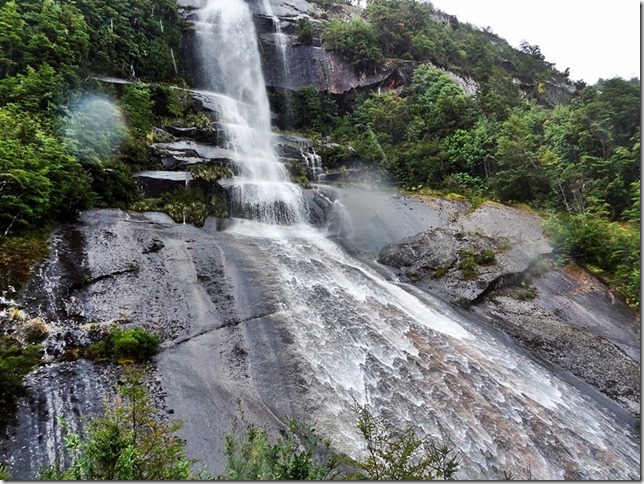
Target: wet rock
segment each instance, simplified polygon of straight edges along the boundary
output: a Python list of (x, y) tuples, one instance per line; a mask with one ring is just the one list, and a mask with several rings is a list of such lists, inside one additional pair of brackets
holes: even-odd
[(157, 197), (165, 193), (182, 187), (187, 188), (192, 180), (192, 175), (188, 172), (164, 171), (144, 171), (133, 175), (138, 185), (141, 189), (146, 197)]
[[(414, 285), (472, 310), (490, 325), (509, 335), (520, 345), (541, 360), (558, 367), (591, 385), (639, 417), (640, 402), (640, 317), (603, 283), (579, 266), (571, 265), (560, 269), (543, 262), (552, 250), (541, 229), (541, 220), (536, 214), (493, 203), (486, 203), (475, 210), (455, 217), (449, 223), (385, 246), (378, 256), (379, 262), (394, 267)], [(494, 249), (495, 263), (484, 265), (476, 263), (476, 257), (485, 249)], [(469, 281), (463, 270), (464, 254), (471, 256), (475, 276)]]

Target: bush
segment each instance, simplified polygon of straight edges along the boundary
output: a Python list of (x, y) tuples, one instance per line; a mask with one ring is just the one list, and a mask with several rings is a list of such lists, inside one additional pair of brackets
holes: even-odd
[(326, 50), (332, 50), (337, 53), (352, 64), (359, 71), (375, 70), (383, 61), (383, 57), (378, 46), (376, 36), (371, 26), (359, 17), (346, 23), (335, 21), (330, 22), (328, 27), (324, 34), (324, 42)]
[(358, 415), (357, 426), (367, 444), (368, 454), (367, 458), (363, 460), (348, 459), (349, 464), (353, 466), (355, 470), (349, 474), (348, 479), (353, 480), (385, 480), (389, 481), (410, 480), (419, 480), (452, 479), (459, 465), (456, 457), (451, 456), (452, 449), (448, 444), (438, 443), (431, 439), (418, 437), (413, 429), (408, 428), (401, 431), (395, 428), (383, 419), (372, 414), (367, 407), (354, 404), (354, 409)]
[(305, 18), (298, 19), (296, 25), (296, 32), (298, 36), (298, 40), (301, 44), (306, 45), (312, 45), (313, 41), (313, 27), (308, 17), (303, 17)]
[(599, 214), (587, 212), (573, 215), (561, 214), (551, 215), (544, 223), (544, 230), (553, 242), (558, 253), (559, 263), (573, 259), (581, 263), (596, 267), (604, 271), (604, 276), (626, 296), (628, 302), (637, 309), (640, 304), (640, 242), (641, 238), (639, 226), (632, 224), (620, 224), (609, 220)]
[(149, 360), (157, 353), (161, 341), (159, 336), (138, 327), (124, 330), (114, 326), (105, 339), (90, 345), (85, 351), (85, 356), (92, 360), (101, 361), (108, 361), (112, 359), (121, 360), (131, 360), (137, 362), (141, 362)]
[(465, 249), (467, 250), (462, 250), (460, 255), (461, 257), (458, 267), (461, 270), (463, 279), (468, 280), (473, 280), (477, 278), (478, 274), (476, 267), (475, 255), (473, 251)]
[(150, 359), (157, 353), (160, 343), (160, 336), (151, 334), (142, 328), (137, 327), (127, 330), (123, 330), (115, 327), (111, 335), (114, 352), (114, 356), (118, 359), (132, 359), (136, 361), (145, 361)]

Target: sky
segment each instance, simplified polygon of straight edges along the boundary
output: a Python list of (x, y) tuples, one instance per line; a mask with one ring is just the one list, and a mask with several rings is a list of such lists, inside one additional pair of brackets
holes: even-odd
[(619, 76), (627, 80), (633, 77), (640, 77), (641, 47), (640, 29), (641, 25), (640, 0), (606, 0), (602, 1), (584, 0), (430, 0), (435, 7), (448, 14), (456, 15), (459, 21), (470, 23), (480, 28), (491, 27), (492, 32), (504, 39), (517, 49), (522, 40), (538, 45), (546, 61), (553, 63), (558, 70), (570, 69), (570, 79), (574, 81), (581, 80), (593, 85), (600, 78), (607, 79)]

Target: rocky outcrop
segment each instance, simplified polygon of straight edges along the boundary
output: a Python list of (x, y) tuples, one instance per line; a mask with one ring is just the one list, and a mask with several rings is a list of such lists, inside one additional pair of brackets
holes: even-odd
[(586, 270), (574, 264), (557, 268), (549, 260), (552, 249), (541, 229), (541, 220), (536, 214), (492, 203), (486, 203), (472, 211), (461, 215), (457, 212), (449, 222), (385, 246), (379, 253), (378, 261), (397, 269), (400, 276), (416, 286), (469, 309), (493, 327), (507, 334), (537, 358), (549, 365), (553, 365), (588, 383), (638, 416), (640, 412), (640, 328), (639, 315), (630, 309), (618, 295)]
[[(399, 269), (403, 275), (420, 286), (433, 291), (453, 302), (468, 306), (492, 290), (515, 284), (521, 279), (531, 265), (540, 258), (551, 253), (552, 249), (538, 227), (536, 218), (527, 217), (520, 211), (492, 204), (486, 204), (449, 226), (435, 228), (386, 246), (382, 249), (378, 257), (379, 262)], [(513, 227), (512, 231), (496, 227), (492, 220), (504, 220), (507, 225)], [(499, 211), (505, 213), (501, 219)]]

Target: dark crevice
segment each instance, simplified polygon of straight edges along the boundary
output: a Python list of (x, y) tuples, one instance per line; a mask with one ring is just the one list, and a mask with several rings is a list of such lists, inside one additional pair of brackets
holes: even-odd
[(194, 334), (180, 337), (171, 342), (166, 348), (172, 348), (209, 333), (223, 329), (235, 327), (241, 324), (266, 317), (276, 314), (276, 312), (269, 312), (242, 319), (230, 319), (226, 321), (220, 326), (213, 328)]

